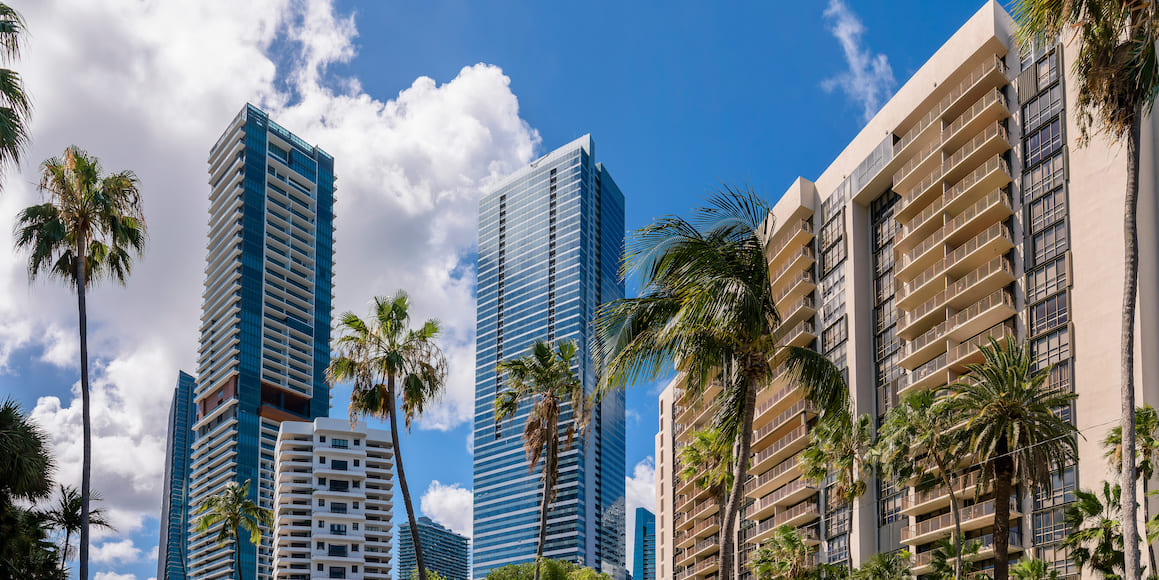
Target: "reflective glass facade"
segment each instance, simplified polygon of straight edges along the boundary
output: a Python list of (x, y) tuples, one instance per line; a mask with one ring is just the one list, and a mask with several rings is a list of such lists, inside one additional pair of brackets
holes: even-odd
[[(595, 387), (595, 375), (588, 356), (589, 326), (599, 304), (622, 297), (625, 292), (617, 274), (622, 250), (624, 226), (624, 197), (603, 165), (595, 162), (591, 136), (584, 136), (509, 176), (480, 201), (479, 226), (474, 483), (474, 577), (481, 578), (493, 567), (529, 561), (535, 554), (541, 492), (540, 474), (528, 468), (521, 439), (526, 409), (497, 427), (492, 406), (502, 380), (495, 371), (498, 361), (524, 355), (537, 339), (577, 341), (580, 352), (578, 371), (588, 392)], [(621, 577), (624, 573), (625, 428), (623, 395), (606, 398), (594, 411), (586, 440), (561, 453), (556, 501), (551, 508), (545, 556), (581, 563)], [(563, 419), (570, 420), (571, 410), (565, 410)]]
[[(334, 177), (333, 158), (277, 125), (262, 111), (248, 104), (234, 119), (210, 152), (209, 169), (211, 190), (208, 253), (202, 312), (198, 380), (194, 396), (195, 420), (189, 496), (192, 510), (206, 497), (219, 493), (230, 481), (250, 482), (250, 493), (263, 507), (272, 508), (274, 444), (282, 420), (308, 420), (328, 414), (329, 392), (324, 373), (329, 361), (332, 285)], [(233, 577), (232, 548), (217, 545), (214, 530), (206, 534), (191, 534), (189, 542), (189, 576), (200, 580)], [(270, 578), (272, 556), (268, 529), (259, 547), (242, 541), (239, 579)]]
[[(437, 572), (443, 580), (469, 580), (468, 539), (425, 517), (421, 517), (416, 520), (420, 541), (427, 570)], [(414, 547), (409, 522), (404, 521), (399, 527), (399, 559), (398, 578), (408, 580), (417, 568)]]
[(194, 419), (192, 400), (195, 383), (195, 378), (183, 371), (179, 371), (169, 418), (166, 451), (164, 486), (160, 524), (160, 535), (158, 555), (158, 580), (186, 580), (185, 557), (187, 550), (187, 536), (185, 523), (188, 518), (188, 495), (190, 445), (192, 437), (191, 426)]
[(633, 580), (656, 580), (656, 526), (654, 514), (645, 508), (637, 508), (635, 516), (633, 569)]

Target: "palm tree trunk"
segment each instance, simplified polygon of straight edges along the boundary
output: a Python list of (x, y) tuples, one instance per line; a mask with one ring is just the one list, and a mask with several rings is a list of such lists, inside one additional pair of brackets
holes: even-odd
[(1001, 458), (996, 460), (994, 472), (994, 521), (993, 542), (995, 553), (994, 580), (1008, 580), (1009, 574), (1009, 557), (1008, 552), (1010, 525), (1010, 502), (1013, 477), (1013, 460), (1007, 456), (1008, 447), (1004, 442), (996, 447), (996, 452)]
[(240, 551), (241, 547), (240, 540), (240, 531), (236, 530), (234, 536), (234, 567), (235, 578), (238, 580), (242, 580), (241, 575), (241, 570)]
[(533, 580), (540, 580), (541, 572), (540, 568), (545, 546), (549, 506), (551, 502), (551, 492), (555, 483), (556, 460), (558, 431), (558, 425), (553, 432), (555, 436), (549, 438), (548, 445), (548, 454), (546, 458), (544, 470), (544, 485), (540, 515), (540, 523)]
[(1126, 580), (1138, 580), (1140, 576), (1140, 563), (1136, 489), (1136, 464), (1135, 399), (1133, 380), (1134, 350), (1134, 327), (1138, 278), (1138, 241), (1137, 224), (1139, 149), (1142, 109), (1140, 105), (1135, 105), (1127, 142), (1128, 159), (1124, 225), (1125, 249), (1122, 325), (1121, 394), (1121, 425), (1123, 449), (1130, 451), (1123, 453), (1123, 467), (1121, 476), (1125, 557), (1124, 576)]
[(416, 566), (420, 580), (426, 580), (427, 577), (418, 530), (408, 485), (405, 476), (400, 452), (395, 395), (395, 379), (392, 374), (387, 380), (389, 414), (392, 442), (395, 455), (395, 463), (398, 475), (399, 485), (403, 498), (410, 528), (416, 562)]
[(754, 417), (756, 394), (756, 381), (753, 377), (745, 376), (745, 404), (736, 449), (733, 484), (722, 518), (719, 543), (720, 559), (720, 573), (718, 577), (722, 580), (730, 580), (734, 578), (733, 566), (735, 558), (734, 539), (734, 526), (743, 497), (743, 490), (748, 475), (747, 471), (751, 453), (752, 426)]
[[(1149, 491), (1149, 483), (1147, 478), (1143, 476), (1142, 480), (1143, 502), (1142, 500), (1143, 518), (1144, 522), (1150, 521), (1150, 512), (1148, 503)], [(1149, 558), (1149, 565), (1148, 576), (1155, 576), (1157, 573), (1155, 552), (1153, 544), (1149, 541), (1147, 541), (1148, 554)]]
[(941, 459), (934, 454), (930, 454), (935, 456), (934, 461), (943, 482), (946, 486), (950, 497), (952, 518), (954, 522), (955, 531), (954, 540), (956, 553), (955, 568), (955, 580), (962, 580), (962, 538), (960, 506), (959, 501), (953, 489), (952, 480), (946, 466)]
[(63, 548), (61, 554), (61, 568), (62, 578), (67, 576), (67, 557), (69, 549), (70, 537), (70, 530), (65, 526), (65, 535)]
[(90, 401), (90, 390), (88, 366), (87, 337), (87, 320), (85, 266), (84, 240), (78, 246), (76, 257), (76, 274), (78, 305), (80, 361), (82, 405), (83, 447), (81, 497), (81, 523), (79, 545), (79, 579), (85, 580), (89, 579), (88, 568), (91, 455), (92, 451)]

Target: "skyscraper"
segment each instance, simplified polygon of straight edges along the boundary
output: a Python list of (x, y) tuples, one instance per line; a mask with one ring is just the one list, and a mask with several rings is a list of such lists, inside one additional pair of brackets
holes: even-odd
[[(496, 392), (503, 387), (495, 369), (499, 361), (524, 355), (536, 340), (576, 340), (580, 349), (578, 372), (588, 393), (597, 381), (588, 355), (589, 327), (599, 304), (624, 296), (623, 286), (618, 277), (624, 234), (624, 198), (605, 167), (595, 161), (593, 140), (587, 134), (508, 176), (481, 199), (479, 218), (478, 292), (474, 480), (474, 577), (481, 578), (493, 567), (533, 560), (536, 549), (541, 494), (539, 473), (529, 470), (520, 439), (526, 409), (497, 431), (493, 407)], [(595, 409), (585, 442), (561, 453), (556, 500), (551, 510), (544, 554), (550, 558), (568, 560), (621, 576), (624, 569), (624, 500), (625, 480), (624, 403), (622, 394), (606, 398)]]
[[(416, 521), (426, 569), (438, 573), (443, 580), (469, 580), (468, 539), (425, 517), (419, 517)], [(405, 521), (399, 526), (399, 550), (398, 579), (409, 580), (417, 567), (414, 546), (409, 522)]]
[(187, 523), (189, 514), (188, 493), (190, 458), (191, 426), (194, 419), (192, 398), (196, 379), (183, 371), (179, 371), (170, 412), (168, 427), (164, 484), (160, 522), (160, 533), (157, 580), (185, 580), (187, 576), (185, 567), (187, 550)]
[[(951, 486), (918, 486), (916, 481), (875, 481), (852, 507), (834, 498), (833, 480), (819, 484), (804, 477), (802, 455), (818, 413), (783, 368), (757, 395), (748, 481), (742, 483), (749, 503), (736, 529), (738, 555), (743, 560), (781, 525), (796, 528), (803, 542), (818, 549), (819, 563), (860, 565), (872, 554), (907, 548), (915, 577), (934, 570), (934, 548), (954, 530), (950, 491), (962, 500), (960, 513), (966, 543), (981, 546), (973, 560), (982, 572), (994, 566), (994, 507), (1009, 500), (1010, 557), (1035, 556), (1064, 578), (1078, 578), (1080, 572), (1060, 542), (1067, 534), (1062, 514), (1078, 488), (1097, 489), (1108, 476), (1100, 442), (1119, 419), (1119, 371), (1123, 257), (1123, 210), (1127, 164), (1126, 148), (1098, 134), (1081, 143), (1072, 70), (1077, 42), (1020, 47), (1011, 15), (991, 0), (921, 66), (815, 181), (799, 177), (777, 203), (765, 228), (770, 279), (783, 323), (778, 333), (784, 343), (815, 348), (846, 370), (854, 411), (880, 424), (903, 397), (961, 380), (982, 357), (977, 346), (1008, 336), (1028, 344), (1033, 370), (1050, 369), (1046, 386), (1078, 394), (1077, 405), (1057, 411), (1081, 430), (1077, 463), (1055, 472), (1051, 489), (1035, 489), (1020, 480), (1012, 497), (996, 497), (989, 478), (973, 462), (956, 475)], [(678, 579), (714, 574), (722, 557), (709, 539), (719, 532), (720, 519), (692, 478), (680, 478), (676, 450), (712, 419), (701, 401), (683, 401), (681, 376), (661, 396), (661, 435), (656, 442), (661, 569)], [(1140, 273), (1136, 386), (1141, 402), (1159, 396), (1159, 358), (1154, 357), (1159, 334), (1152, 312), (1159, 307), (1159, 214), (1156, 210), (1156, 157), (1151, 147), (1141, 160), (1140, 197), (1148, 205), (1139, 211)], [(1143, 120), (1142, 143), (1154, 141), (1159, 117)], [(738, 565), (738, 578), (752, 576)]]
[(655, 515), (650, 511), (642, 507), (636, 509), (634, 536), (633, 580), (656, 580), (656, 538)]
[[(332, 285), (334, 177), (332, 157), (274, 123), (260, 109), (248, 104), (232, 121), (209, 153), (209, 169), (211, 190), (208, 252), (202, 312), (198, 379), (194, 397), (196, 408), (189, 497), (192, 510), (206, 497), (219, 493), (229, 482), (250, 482), (250, 495), (264, 508), (272, 508), (274, 445), (282, 420), (310, 420), (328, 415), (329, 391), (323, 372), (329, 363)], [(206, 580), (233, 576), (233, 548), (218, 545), (213, 532), (189, 535), (189, 576)], [(269, 529), (257, 547), (242, 538), (239, 579), (270, 578), (272, 561)]]

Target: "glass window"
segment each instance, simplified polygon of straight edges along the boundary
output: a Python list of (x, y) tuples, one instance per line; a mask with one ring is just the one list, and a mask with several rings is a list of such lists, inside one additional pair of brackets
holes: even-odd
[(883, 526), (892, 523), (906, 520), (906, 516), (901, 515), (902, 501), (904, 493), (888, 496), (883, 496), (879, 503), (880, 507), (880, 525)]
[(1052, 294), (1062, 291), (1067, 286), (1065, 259), (1058, 259), (1033, 272), (1028, 275), (1027, 302), (1036, 302)]
[(1064, 218), (1066, 211), (1066, 195), (1064, 189), (1058, 188), (1030, 203), (1031, 233), (1038, 233), (1047, 226)]
[(1040, 89), (1049, 85), (1058, 79), (1058, 68), (1056, 59), (1054, 53), (1052, 53), (1037, 63), (1037, 68), (1038, 86)]
[(1056, 155), (1024, 174), (1023, 179), (1023, 189), (1024, 199), (1031, 200), (1035, 199), (1044, 193), (1062, 185), (1065, 177), (1065, 169), (1062, 155)]
[(820, 246), (823, 251), (842, 239), (844, 231), (844, 212), (842, 207), (830, 220), (826, 222), (821, 231), (820, 240)]
[(1037, 127), (1043, 122), (1051, 118), (1062, 109), (1062, 90), (1061, 85), (1056, 85), (1044, 93), (1028, 102), (1023, 108), (1023, 126), (1025, 130), (1031, 130)]
[(846, 246), (843, 239), (823, 252), (822, 257), (822, 269), (823, 275), (827, 274), (841, 263), (846, 258)]
[(831, 350), (839, 344), (843, 343), (847, 337), (847, 330), (846, 319), (843, 315), (838, 321), (824, 330), (822, 337), (822, 350), (827, 351)]
[(1061, 577), (1077, 577), (1080, 571), (1071, 557), (1069, 551), (1058, 545), (1053, 546), (1047, 546), (1038, 548), (1038, 558), (1047, 563), (1048, 572), (1053, 571), (1057, 572)]
[(1037, 335), (1047, 330), (1068, 323), (1068, 306), (1067, 295), (1063, 293), (1054, 296), (1030, 308), (1030, 335)]
[(1033, 236), (1034, 264), (1040, 264), (1061, 255), (1068, 247), (1066, 224), (1065, 222), (1060, 222)]
[(1032, 342), (1031, 352), (1034, 359), (1035, 369), (1044, 368), (1049, 365), (1058, 363), (1070, 357), (1069, 346), (1069, 333), (1066, 327), (1041, 337)]
[(1025, 139), (1026, 154), (1025, 158), (1027, 166), (1033, 166), (1062, 147), (1062, 127), (1060, 119), (1056, 119), (1030, 135)]
[(1048, 491), (1041, 489), (1035, 493), (1035, 510), (1058, 507), (1075, 500), (1076, 477), (1074, 467), (1070, 467), (1062, 471), (1052, 474), (1050, 490)]
[(1064, 509), (1060, 507), (1043, 512), (1035, 513), (1033, 517), (1034, 525), (1034, 543), (1037, 545), (1064, 539), (1068, 529), (1064, 521)]

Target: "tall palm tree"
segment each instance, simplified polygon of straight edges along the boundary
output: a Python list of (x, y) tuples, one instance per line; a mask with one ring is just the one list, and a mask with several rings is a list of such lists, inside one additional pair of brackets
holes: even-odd
[[(0, 68), (0, 166), (14, 165), (19, 163), (28, 142), (28, 120), (31, 110), (31, 104), (24, 90), (24, 86), (19, 74), (8, 68)], [(25, 23), (20, 14), (5, 3), (0, 3), (0, 65), (8, 65), (19, 57), (22, 41), (25, 34)]]
[[(81, 527), (82, 500), (79, 491), (73, 486), (60, 484), (56, 503), (44, 514), (51, 525), (57, 529), (64, 532), (64, 538), (60, 553), (62, 574), (66, 571), (66, 564), (71, 550), (70, 539), (73, 534), (78, 533)], [(113, 530), (114, 528), (106, 518), (103, 510), (98, 508), (90, 509), (89, 518), (90, 526)], [(94, 503), (100, 501), (100, 494), (93, 492), (90, 499)]]
[(31, 281), (43, 274), (62, 280), (76, 291), (78, 301), (83, 437), (82, 481), (81, 486), (82, 508), (79, 555), (81, 578), (88, 578), (90, 479), (92, 446), (91, 440), (90, 393), (88, 362), (86, 294), (90, 286), (107, 278), (123, 284), (132, 267), (134, 258), (143, 255), (146, 233), (138, 179), (131, 170), (106, 174), (98, 159), (76, 146), (69, 146), (62, 156), (50, 158), (41, 164), (39, 188), (46, 202), (23, 209), (18, 215), (16, 227), (16, 248), (29, 252), (28, 273)]
[(1070, 406), (1076, 397), (1073, 393), (1046, 387), (1050, 368), (1033, 371), (1033, 361), (1027, 345), (1008, 337), (1002, 342), (990, 337), (990, 344), (979, 346), (985, 362), (967, 365), (969, 373), (964, 380), (951, 386), (956, 392), (952, 405), (965, 422), (964, 434), (969, 440), (968, 447), (983, 465), (983, 479), (992, 479), (994, 483), (994, 528), (993, 537), (995, 553), (994, 580), (1008, 580), (1009, 513), (1013, 479), (1017, 477), (1031, 487), (1050, 488), (1052, 470), (1060, 470), (1077, 461), (1076, 427), (1054, 413), (1056, 409)]
[[(747, 479), (757, 390), (772, 381), (776, 365), (786, 364), (792, 380), (802, 385), (806, 397), (820, 409), (823, 417), (832, 412), (847, 412), (848, 392), (841, 371), (823, 355), (806, 348), (782, 345), (779, 332), (780, 318), (771, 286), (765, 253), (765, 225), (773, 220), (769, 205), (750, 190), (724, 189), (709, 198), (707, 206), (697, 209), (691, 219), (674, 216), (663, 217), (627, 236), (622, 276), (639, 275), (639, 297), (613, 301), (600, 307), (595, 321), (596, 335), (592, 350), (601, 374), (599, 393), (621, 388), (640, 379), (655, 379), (676, 366), (688, 375), (686, 398), (699, 400), (709, 379), (720, 380), (723, 391), (715, 400), (714, 427), (730, 441), (735, 459), (733, 485), (722, 517), (722, 529), (733, 530), (743, 499), (743, 482)], [(723, 532), (720, 536), (721, 578), (732, 577), (734, 536)]]
[(715, 429), (707, 429), (693, 433), (689, 442), (681, 448), (678, 457), (681, 468), (679, 475), (682, 480), (694, 479), (697, 486), (710, 492), (722, 510), (727, 500), (727, 495), (732, 488), (733, 472), (730, 441), (725, 440)]
[(1063, 520), (1069, 532), (1061, 545), (1070, 551), (1072, 558), (1080, 568), (1088, 568), (1101, 575), (1117, 577), (1124, 570), (1125, 562), (1121, 499), (1122, 486), (1103, 481), (1102, 498), (1090, 491), (1076, 490), (1076, 501), (1065, 508)]
[[(1137, 463), (1137, 477), (1141, 480), (1144, 499), (1150, 495), (1149, 483), (1155, 472), (1155, 466), (1159, 458), (1159, 414), (1149, 404), (1136, 408), (1135, 416)], [(1122, 425), (1112, 428), (1103, 442), (1108, 463), (1118, 472), (1122, 471), (1123, 458)], [(1153, 542), (1149, 539), (1146, 541), (1151, 574), (1155, 574), (1158, 569), (1156, 557)], [(1149, 503), (1146, 499), (1142, 503), (1144, 521), (1148, 523), (1151, 519)]]
[[(1121, 371), (1121, 423), (1126, 447), (1135, 447), (1134, 334), (1139, 265), (1137, 217), (1139, 178), (1141, 123), (1150, 114), (1159, 90), (1159, 56), (1155, 50), (1159, 39), (1159, 9), (1154, 2), (1131, 0), (1017, 0), (1014, 11), (1022, 40), (1039, 46), (1055, 42), (1064, 32), (1078, 48), (1072, 70), (1077, 89), (1078, 122), (1083, 142), (1095, 131), (1117, 141), (1126, 140), (1127, 164), (1124, 221), (1124, 264)], [(1138, 519), (1135, 510), (1125, 510), (1127, 556), (1125, 575), (1128, 580), (1137, 580), (1140, 576)], [(1134, 455), (1128, 454), (1123, 462), (1121, 482), (1136, 482)], [(1122, 498), (1125, 505), (1137, 505), (1134, 485), (1125, 485)]]
[(805, 477), (817, 483), (824, 483), (832, 475), (836, 477), (832, 489), (832, 496), (846, 508), (846, 532), (852, 531), (853, 504), (867, 491), (866, 477), (872, 474), (869, 465), (870, 451), (874, 443), (873, 434), (873, 422), (869, 415), (862, 415), (854, 420), (849, 414), (839, 414), (819, 423), (812, 429), (810, 445), (801, 453)]
[(195, 523), (196, 532), (200, 534), (206, 533), (213, 527), (220, 524), (216, 540), (219, 545), (232, 544), (234, 553), (234, 575), (238, 580), (242, 579), (240, 556), (242, 531), (248, 533), (250, 542), (256, 544), (260, 542), (262, 533), (261, 526), (272, 526), (272, 513), (267, 509), (259, 507), (253, 500), (248, 497), (251, 480), (246, 480), (241, 486), (236, 482), (230, 482), (220, 494), (205, 498), (194, 513), (199, 516)]
[(440, 398), (445, 390), (447, 375), (447, 361), (436, 340), (440, 332), (440, 322), (430, 318), (417, 329), (410, 329), (410, 302), (407, 294), (400, 290), (391, 297), (375, 297), (370, 319), (364, 320), (349, 310), (341, 316), (339, 328), (342, 334), (336, 341), (336, 355), (326, 372), (331, 381), (354, 381), (349, 408), (351, 417), (370, 416), (389, 419), (397, 473), (411, 531), (417, 567), (421, 578), (426, 576), (426, 569), (411, 497), (402, 462), (397, 418), (396, 399), (402, 397), (401, 406), (408, 432), (414, 419), (421, 416), (426, 405)]
[[(815, 576), (816, 560), (815, 550), (803, 542), (797, 530), (787, 526), (780, 526), (774, 530), (774, 534), (754, 552), (749, 565), (758, 580), (806, 580)], [(721, 557), (722, 562), (727, 558)]]
[(51, 476), (56, 467), (48, 452), (48, 445), (46, 433), (23, 412), (18, 402), (10, 398), (0, 403), (0, 511), (16, 500), (34, 501), (48, 496), (51, 491)]
[(901, 551), (878, 553), (872, 556), (851, 575), (854, 580), (909, 580), (913, 577), (909, 569), (909, 552), (901, 549)]
[(948, 399), (932, 390), (914, 392), (888, 412), (879, 432), (874, 452), (883, 476), (895, 481), (907, 480), (924, 475), (931, 476), (948, 490), (954, 527), (954, 579), (963, 580), (960, 499), (954, 489), (953, 473), (961, 461), (961, 445), (955, 433), (958, 421)]
[(555, 345), (538, 339), (527, 355), (500, 362), (496, 371), (505, 376), (506, 390), (497, 394), (494, 404), (497, 439), (501, 436), (500, 424), (502, 420), (515, 416), (521, 408), (529, 411), (523, 434), (524, 447), (530, 471), (534, 472), (540, 460), (545, 460), (540, 474), (543, 484), (534, 580), (540, 580), (540, 566), (545, 546), (549, 505), (554, 501), (561, 439), (561, 414), (570, 411), (572, 419), (563, 425), (562, 449), (566, 451), (577, 434), (581, 436), (590, 419), (591, 410), (581, 382), (573, 368), (576, 364), (577, 347), (575, 341), (562, 341)]

